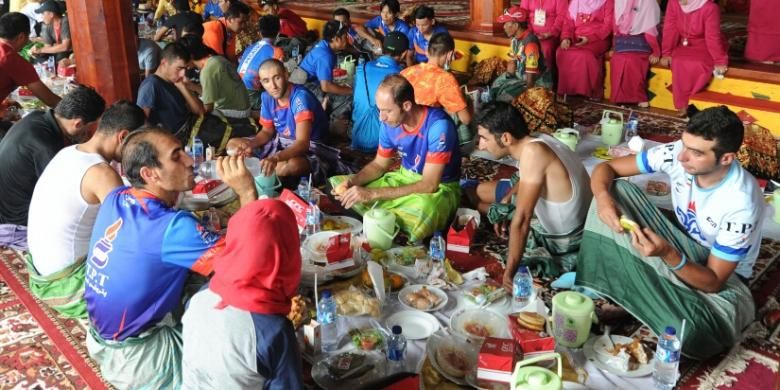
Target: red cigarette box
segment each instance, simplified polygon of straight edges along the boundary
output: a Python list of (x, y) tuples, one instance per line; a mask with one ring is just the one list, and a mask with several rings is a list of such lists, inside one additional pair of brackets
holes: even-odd
[(506, 383), (510, 383), (516, 360), (516, 345), (513, 339), (504, 339), (487, 337), (482, 346), (478, 356), (478, 364), (477, 379), (495, 382)]

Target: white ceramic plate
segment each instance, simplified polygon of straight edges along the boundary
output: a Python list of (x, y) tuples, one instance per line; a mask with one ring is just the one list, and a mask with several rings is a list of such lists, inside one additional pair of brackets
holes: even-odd
[(473, 340), (482, 340), (485, 338), (472, 334), (466, 330), (466, 326), (472, 324), (481, 325), (487, 329), (491, 337), (504, 338), (510, 338), (509, 331), (508, 317), (486, 309), (464, 309), (453, 314), (450, 320), (450, 328), (453, 329), (466, 337)]
[[(414, 310), (419, 310), (427, 312), (431, 312), (439, 310), (444, 307), (445, 307), (448, 301), (448, 295), (442, 290), (434, 286), (420, 285), (408, 285), (399, 291), (398, 298), (401, 304), (405, 307)], [(410, 294), (415, 293), (423, 288), (424, 286), (433, 294), (437, 296), (440, 300), (438, 304), (427, 309), (418, 309), (408, 303), (406, 297)]]
[(324, 232), (332, 232), (343, 233), (350, 232), (354, 236), (360, 235), (363, 230), (363, 226), (362, 222), (357, 219), (345, 216), (331, 216), (323, 214), (322, 223), (324, 224), (328, 220), (332, 220), (338, 224), (343, 225), (349, 225), (346, 227), (341, 229), (327, 230), (321, 230)]
[(473, 371), (466, 376), (466, 381), (468, 385), (479, 390), (510, 390), (510, 385), (506, 383), (490, 382), (488, 386), (482, 386), (479, 382), (476, 377), (476, 371)]
[(303, 244), (303, 246), (305, 253), (305, 258), (316, 264), (327, 264), (326, 252), (328, 240), (332, 237), (340, 233), (329, 231), (325, 232), (318, 232), (306, 238)]
[[(606, 363), (607, 356), (611, 355), (607, 351), (608, 342), (604, 336), (593, 336), (583, 345), (583, 352), (587, 359), (597, 367), (619, 376), (626, 377), (641, 377), (651, 374), (653, 369), (652, 364), (652, 355), (648, 355), (649, 361), (647, 364), (640, 364), (637, 369), (628, 371), (622, 371)], [(632, 342), (632, 338), (616, 335), (612, 335), (612, 340), (616, 343), (627, 344)]]
[[(453, 334), (445, 329), (441, 329), (431, 335), (426, 344), (426, 351), (428, 359), (435, 370), (449, 380), (460, 385), (468, 385), (467, 376), (475, 374), (477, 366), (477, 360), (480, 346), (457, 334)], [(467, 367), (462, 377), (453, 376), (444, 371), (439, 363), (437, 355), (438, 350), (443, 347), (450, 348), (463, 352), (463, 357), (466, 361)]]
[(387, 329), (391, 329), (396, 325), (401, 325), (403, 335), (409, 340), (418, 340), (427, 338), (440, 328), (438, 320), (430, 314), (415, 310), (406, 310), (395, 313), (386, 319), (385, 324)]

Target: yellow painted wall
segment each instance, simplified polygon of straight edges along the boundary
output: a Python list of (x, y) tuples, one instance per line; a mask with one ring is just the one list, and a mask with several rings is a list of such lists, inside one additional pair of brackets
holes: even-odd
[[(735, 112), (745, 111), (757, 120), (755, 123), (769, 130), (776, 138), (780, 138), (780, 112), (774, 112), (751, 109), (747, 109), (742, 107), (730, 105), (725, 105), (730, 109)], [(721, 105), (721, 103), (716, 103), (705, 101), (701, 101), (694, 98), (690, 102), (701, 109)]]

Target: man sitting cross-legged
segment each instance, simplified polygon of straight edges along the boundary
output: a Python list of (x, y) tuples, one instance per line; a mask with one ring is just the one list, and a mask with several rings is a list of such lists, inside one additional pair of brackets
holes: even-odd
[(35, 186), (30, 204), (28, 224), (28, 236), (29, 254), (27, 261), (31, 290), (33, 294), (66, 317), (86, 318), (86, 305), (83, 298), (84, 290), (85, 260), (99, 205), (110, 191), (122, 185), (121, 177), (108, 163), (120, 160), (122, 140), (131, 132), (144, 125), (145, 117), (142, 110), (131, 102), (121, 101), (108, 108), (101, 118), (97, 131), (87, 143), (69, 146), (57, 153), (46, 167)]
[[(372, 207), (380, 207), (395, 213), (401, 229), (410, 236), (411, 241), (419, 241), (445, 228), (457, 209), (460, 198), (460, 153), (457, 146), (457, 136), (454, 125), (446, 112), (438, 108), (422, 106), (415, 103), (413, 86), (401, 75), (391, 75), (386, 77), (377, 90), (375, 99), (382, 125), (379, 141), (379, 147), (375, 159), (354, 176), (337, 176), (330, 179), (335, 194), (345, 208), (352, 208), (361, 215)], [(388, 172), (397, 153), (401, 158), (401, 168), (397, 171)]]
[(249, 155), (257, 148), (261, 148), (257, 153), (261, 160), (263, 172), (267, 175), (275, 172), (279, 177), (298, 177), (312, 173), (316, 183), (322, 183), (329, 171), (341, 172), (344, 170), (339, 161), (339, 150), (323, 144), (328, 134), (328, 118), (318, 101), (311, 92), (304, 87), (288, 82), (288, 74), (282, 62), (274, 59), (268, 59), (260, 66), (259, 73), (260, 81), (265, 91), (261, 95), (261, 114), (260, 122), (262, 129), (254, 138), (232, 138), (227, 145), (227, 150), (234, 149), (241, 155)]
[[(741, 338), (742, 329), (752, 322), (755, 314), (754, 302), (745, 281), (751, 277), (761, 244), (761, 228), (764, 206), (762, 192), (753, 176), (741, 167), (735, 156), (743, 140), (743, 124), (737, 115), (724, 106), (697, 111), (689, 108), (690, 120), (680, 140), (652, 148), (637, 155), (615, 159), (597, 166), (592, 177), (594, 200), (589, 212), (577, 267), (576, 284), (588, 287), (613, 299), (659, 335), (669, 324), (679, 330), (683, 320), (687, 320), (682, 353), (693, 358), (704, 359), (727, 350)], [(628, 181), (614, 179), (652, 172), (663, 172), (669, 176), (673, 209), (677, 222), (668, 221), (653, 205), (639, 188)]]
[(549, 135), (530, 136), (523, 115), (515, 108), (506, 102), (487, 103), (481, 110), (476, 120), (478, 126), (479, 148), (488, 152), (495, 158), (499, 159), (508, 155), (517, 161), (518, 172), (512, 179), (482, 183), (476, 188), (480, 211), (487, 214), (490, 222), (495, 225), (498, 236), (509, 236), (507, 263), (503, 279), (504, 288), (511, 291), (514, 275), (521, 263), (531, 266), (546, 276), (556, 276), (561, 270), (568, 271), (574, 267), (588, 207), (592, 198), (589, 177), (581, 161), (568, 147)]
[[(91, 357), (99, 364), (103, 377), (117, 388), (178, 388), (181, 384), (181, 334), (174, 313), (181, 312), (182, 294), (190, 270), (207, 277), (213, 269), (212, 259), (224, 246), (224, 239), (208, 230), (189, 212), (175, 209), (179, 194), (194, 187), (193, 160), (174, 136), (162, 129), (147, 129), (134, 132), (125, 141), (122, 153), (122, 167), (132, 187), (122, 186), (111, 191), (103, 201), (98, 212), (90, 244), (85, 281), (85, 297), (91, 325), (87, 338), (87, 348)], [(229, 157), (217, 160), (217, 172), (220, 178), (237, 193), (242, 206), (256, 199), (254, 182), (241, 157)]]

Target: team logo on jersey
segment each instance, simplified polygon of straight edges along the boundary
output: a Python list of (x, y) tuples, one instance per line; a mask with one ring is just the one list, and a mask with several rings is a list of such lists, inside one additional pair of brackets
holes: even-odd
[(116, 238), (119, 231), (123, 223), (121, 216), (120, 218), (106, 228), (104, 232), (104, 236), (98, 240), (93, 248), (90, 260), (91, 265), (98, 269), (102, 269), (107, 265), (109, 258), (109, 253), (113, 250), (112, 243)]
[(682, 211), (678, 206), (675, 211), (677, 215), (679, 220), (688, 233), (693, 237), (705, 242), (705, 239), (702, 235), (701, 230), (698, 224), (696, 210), (695, 202), (690, 202), (686, 211)]
[(416, 169), (419, 165), (421, 161), (421, 155), (419, 154), (417, 154), (414, 161), (414, 168)]
[(439, 137), (439, 145), (442, 146), (446, 145), (446, 134), (442, 133)]

